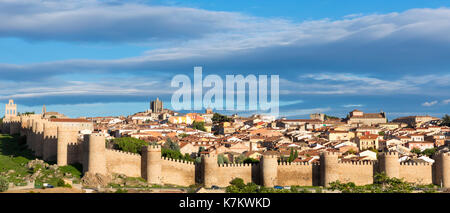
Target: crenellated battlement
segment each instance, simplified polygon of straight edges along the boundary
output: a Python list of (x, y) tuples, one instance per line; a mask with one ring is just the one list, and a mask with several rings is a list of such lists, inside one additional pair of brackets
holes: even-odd
[(136, 153), (121, 151), (123, 150), (108, 149), (105, 150), (108, 152), (110, 152), (119, 154), (124, 155), (135, 156), (140, 157), (141, 155)]
[(156, 152), (160, 152), (161, 150), (161, 146), (159, 145), (146, 145), (148, 146), (144, 146), (143, 149), (146, 151)]
[(390, 151), (388, 152), (380, 153), (379, 156), (386, 157), (397, 157), (397, 158), (399, 157), (399, 153), (394, 151)]
[(66, 145), (71, 146), (80, 146), (81, 144), (82, 143), (74, 142), (70, 142)]
[(359, 166), (364, 165), (371, 166), (375, 164), (375, 162), (373, 161), (338, 161), (338, 164), (346, 165), (350, 165)]
[(93, 133), (89, 135), (92, 137), (105, 137), (105, 134), (101, 133)]
[(184, 164), (193, 165), (195, 164), (195, 162), (182, 160), (180, 159), (174, 159), (166, 157), (164, 157), (160, 158), (164, 161), (168, 161), (176, 163)]
[(400, 162), (400, 166), (430, 166), (433, 165), (427, 162)]
[(315, 163), (303, 162), (278, 162), (278, 166), (311, 166)]
[(223, 167), (221, 168), (226, 167), (252, 167), (253, 164), (247, 163), (233, 163), (229, 164), (223, 163), (225, 164), (219, 164), (219, 167)]

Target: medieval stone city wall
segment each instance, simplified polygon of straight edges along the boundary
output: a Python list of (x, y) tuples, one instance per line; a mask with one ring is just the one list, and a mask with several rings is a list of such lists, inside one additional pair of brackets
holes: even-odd
[[(300, 163), (287, 163), (283, 162), (278, 164), (277, 171), (277, 180), (276, 185), (287, 186), (297, 185), (300, 186), (308, 186), (319, 185), (319, 180), (320, 176), (318, 175), (319, 169), (320, 164), (304, 162)], [(296, 177), (298, 178), (291, 178)]]
[(370, 161), (360, 161), (358, 162), (338, 162), (338, 168), (339, 172), (338, 180), (345, 183), (349, 182), (353, 182), (357, 185), (364, 185), (371, 184), (373, 183), (374, 167), (374, 163)]
[(167, 158), (161, 158), (161, 173), (162, 175), (161, 180), (162, 184), (170, 184), (187, 186), (195, 184), (195, 166), (194, 162), (189, 162)]
[(141, 177), (141, 155), (127, 152), (119, 151), (121, 150), (106, 149), (106, 171), (111, 174), (114, 173), (123, 174), (127, 176), (134, 177)]
[(107, 175), (118, 173), (133, 177), (142, 177), (152, 184), (169, 184), (187, 186), (198, 183), (210, 187), (214, 185), (219, 186), (226, 186), (235, 178), (241, 178), (246, 182), (253, 182), (267, 187), (293, 185), (307, 186), (316, 185), (328, 186), (332, 181), (353, 182), (358, 185), (373, 184), (373, 177), (376, 172), (383, 172), (390, 177), (402, 178), (406, 181), (421, 184), (428, 184), (433, 183), (450, 189), (450, 153), (439, 153), (434, 156), (435, 163), (400, 163), (398, 153), (394, 152), (381, 153), (378, 157), (378, 161), (348, 162), (342, 162), (339, 158), (339, 153), (325, 152), (321, 154), (319, 163), (277, 163), (277, 156), (265, 155), (261, 158), (261, 163), (251, 164), (218, 164), (216, 155), (203, 155), (201, 164), (164, 158), (161, 155), (161, 147), (157, 145), (153, 146), (143, 146), (142, 155), (107, 149), (105, 145), (105, 135), (98, 133), (94, 133), (82, 136), (78, 133), (82, 127), (51, 122), (36, 115), (23, 115), (4, 119), (1, 129), (3, 133), (25, 135), (28, 147), (45, 160), (56, 162), (60, 166), (77, 163), (83, 164), (83, 172), (96, 173)]
[(433, 183), (432, 170), (432, 164), (426, 163), (411, 163), (408, 162), (404, 163), (400, 163), (399, 177), (404, 179), (404, 180), (408, 182), (412, 182), (425, 185), (431, 184)]

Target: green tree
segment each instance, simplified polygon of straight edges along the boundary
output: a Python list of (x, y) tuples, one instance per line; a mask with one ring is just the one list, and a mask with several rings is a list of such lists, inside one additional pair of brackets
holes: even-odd
[(130, 137), (122, 137), (120, 138), (115, 138), (113, 141), (114, 143), (119, 149), (127, 152), (138, 153), (140, 154), (141, 152), (142, 147), (148, 145), (148, 143), (142, 140), (136, 138)]
[(418, 155), (422, 154), (421, 150), (417, 148), (414, 148), (410, 151), (413, 153), (417, 154)]
[(290, 155), (288, 159), (288, 162), (293, 162), (295, 160), (294, 155), (293, 147), (292, 149), (291, 147)]
[(194, 121), (192, 124), (193, 128), (198, 130), (205, 131), (206, 131), (205, 126), (204, 128), (205, 123), (203, 122), (198, 122)]
[(242, 163), (246, 160), (246, 156), (242, 154), (238, 156), (235, 158), (235, 163)]
[(226, 163), (226, 164), (230, 163), (228, 157), (224, 156), (224, 154), (219, 154), (218, 157), (218, 164), (222, 164)]
[(181, 150), (180, 149), (179, 144), (176, 142), (172, 141), (172, 139), (168, 138), (167, 137), (165, 144), (164, 142), (163, 148), (172, 150), (177, 151)]
[(449, 126), (450, 128), (450, 117), (447, 113), (442, 119), (442, 123), (439, 125), (444, 126)]
[(334, 116), (326, 115), (325, 113), (325, 117), (324, 115), (325, 120), (336, 119), (341, 119), (339, 118)]
[(18, 116), (22, 115), (26, 115), (35, 114), (34, 110), (33, 112), (26, 112), (22, 113), (18, 112), (17, 114)]
[(199, 153), (203, 152), (204, 150), (205, 152), (205, 147), (201, 146), (200, 145), (198, 152)]
[(213, 118), (212, 116), (212, 121), (216, 123), (227, 122), (231, 122), (232, 120), (232, 118), (230, 118), (224, 115), (222, 115), (218, 113), (214, 113)]
[(430, 157), (434, 155), (436, 151), (436, 148), (428, 148), (430, 149), (425, 149), (422, 153), (422, 154), (427, 156)]
[(256, 159), (250, 158), (245, 158), (247, 159), (243, 160), (243, 163), (259, 163), (260, 161)]
[(195, 163), (196, 163), (200, 164), (201, 162), (201, 157), (197, 157), (196, 159), (195, 157)]

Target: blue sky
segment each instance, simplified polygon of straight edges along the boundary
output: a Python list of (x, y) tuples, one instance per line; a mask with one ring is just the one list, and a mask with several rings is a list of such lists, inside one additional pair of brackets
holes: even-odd
[[(46, 104), (48, 110), (61, 112), (73, 117), (84, 116), (127, 115), (137, 111), (145, 111), (149, 106), (148, 102), (158, 96), (170, 107), (170, 99), (175, 88), (170, 88), (170, 79), (177, 74), (192, 75), (194, 66), (203, 66), (203, 74), (216, 74), (222, 76), (229, 74), (275, 74), (280, 76), (280, 114), (292, 117), (307, 117), (310, 112), (322, 112), (343, 117), (348, 112), (355, 108), (372, 112), (385, 111), (391, 119), (399, 116), (428, 114), (441, 117), (444, 113), (450, 113), (450, 37), (450, 2), (433, 0), (385, 1), (275, 1), (243, 0), (123, 1), (70, 0), (66, 1), (46, 0), (0, 0), (0, 21), (0, 35), (0, 101), (6, 102), (11, 97), (20, 105), (18, 111), (40, 111), (42, 104)], [(3, 114), (5, 105), (0, 105)]]

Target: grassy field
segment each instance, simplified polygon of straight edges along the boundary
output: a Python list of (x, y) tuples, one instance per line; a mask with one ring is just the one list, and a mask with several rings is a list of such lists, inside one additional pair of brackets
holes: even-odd
[(24, 184), (23, 178), (28, 175), (32, 174), (32, 171), (29, 171), (26, 167), (26, 165), (30, 160), (35, 159), (34, 155), (32, 151), (26, 148), (26, 145), (24, 139), (17, 135), (12, 136), (10, 135), (0, 134), (0, 173), (4, 172), (7, 173), (11, 170), (15, 172), (9, 174), (6, 176), (9, 182), (13, 182), (17, 185)]
[[(65, 174), (69, 174), (70, 178), (76, 182), (80, 180), (82, 170), (81, 165), (70, 165), (56, 168), (56, 169), (43, 165), (37, 165), (32, 168), (27, 168), (27, 164), (36, 158), (31, 150), (27, 148), (25, 138), (18, 135), (12, 135), (0, 134), (0, 174), (6, 177), (8, 181), (13, 183), (16, 185), (25, 185), (28, 178), (37, 172), (40, 172), (35, 179), (36, 185), (39, 186), (46, 183), (56, 186), (60, 185), (62, 178), (65, 178)], [(46, 165), (54, 164), (51, 162), (45, 162)]]

